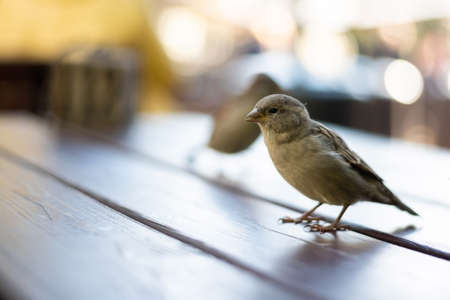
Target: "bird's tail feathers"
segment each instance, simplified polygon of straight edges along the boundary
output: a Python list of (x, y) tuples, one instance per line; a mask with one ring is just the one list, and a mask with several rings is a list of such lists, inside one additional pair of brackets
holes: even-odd
[(419, 214), (405, 204), (383, 184), (381, 182), (380, 187), (381, 192), (383, 195), (385, 199), (386, 197), (388, 201), (381, 201), (384, 203), (396, 206), (399, 209), (407, 212), (410, 214), (415, 216), (419, 216)]

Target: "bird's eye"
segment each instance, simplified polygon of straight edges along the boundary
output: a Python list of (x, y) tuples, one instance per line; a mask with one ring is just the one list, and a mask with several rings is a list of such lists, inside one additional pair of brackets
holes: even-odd
[(276, 108), (272, 108), (267, 111), (271, 114), (274, 114), (278, 112), (278, 109)]

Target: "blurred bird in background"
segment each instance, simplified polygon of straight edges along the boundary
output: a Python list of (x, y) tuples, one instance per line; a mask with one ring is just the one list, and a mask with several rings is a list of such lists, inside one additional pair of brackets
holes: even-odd
[(245, 122), (245, 116), (254, 106), (258, 100), (265, 96), (272, 94), (281, 92), (281, 88), (268, 75), (262, 74), (258, 74), (253, 81), (243, 94), (229, 100), (220, 108), (214, 116), (214, 126), (208, 144), (209, 147), (217, 151), (230, 154), (237, 153), (246, 149), (256, 140), (260, 133), (259, 127), (251, 123)]

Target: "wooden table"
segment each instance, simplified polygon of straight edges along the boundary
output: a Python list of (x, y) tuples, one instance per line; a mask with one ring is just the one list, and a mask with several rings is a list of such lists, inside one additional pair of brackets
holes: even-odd
[[(278, 218), (287, 215), (295, 216), (312, 207), (313, 203), (288, 186), (275, 171), (260, 139), (249, 151), (233, 156), (221, 155), (206, 149), (199, 150), (194, 163), (188, 157), (207, 140), (211, 122), (207, 116), (191, 114), (141, 117), (127, 132), (117, 135), (94, 132), (72, 126), (60, 127), (32, 116), (17, 114), (2, 114), (0, 119), (0, 293), (4, 298), (47, 299), (450, 299), (450, 151), (409, 144), (342, 128), (336, 128), (354, 149), (361, 154), (403, 200), (421, 214), (423, 218), (414, 218), (392, 207), (361, 202), (350, 208), (344, 218), (351, 230), (334, 235), (307, 232), (302, 225), (278, 224)], [(335, 218), (339, 207), (321, 207), (319, 214), (325, 218)]]

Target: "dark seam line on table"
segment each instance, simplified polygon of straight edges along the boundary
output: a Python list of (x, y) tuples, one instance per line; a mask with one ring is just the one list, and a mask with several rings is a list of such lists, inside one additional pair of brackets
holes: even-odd
[[(183, 171), (212, 184), (241, 195), (256, 199), (301, 213), (306, 212), (303, 209), (282, 203), (276, 200), (270, 199), (254, 193), (245, 190), (231, 184), (205, 176), (191, 169), (175, 165), (169, 162), (160, 160), (152, 156), (117, 142), (110, 137), (97, 132), (92, 132), (75, 125), (69, 123), (66, 127), (75, 129), (93, 138), (101, 140), (127, 153), (130, 153), (154, 164), (157, 164), (171, 169)], [(400, 237), (350, 222), (340, 222), (347, 226), (349, 230), (401, 247), (421, 253), (446, 260), (450, 260), (450, 253)], [(318, 214), (315, 215), (331, 223), (334, 219)]]
[(202, 251), (203, 252), (255, 276), (261, 279), (272, 283), (280, 288), (287, 289), (295, 295), (308, 298), (309, 299), (322, 299), (317, 295), (313, 294), (296, 286), (292, 286), (252, 267), (220, 250), (211, 246), (199, 240), (190, 237), (182, 233), (175, 229), (152, 220), (150, 218), (143, 216), (134, 210), (122, 206), (107, 198), (85, 189), (27, 160), (20, 156), (15, 154), (0, 146), (0, 155), (9, 160), (14, 162), (23, 167), (32, 171), (41, 173), (85, 195), (99, 203), (139, 223), (170, 237), (180, 241)]

